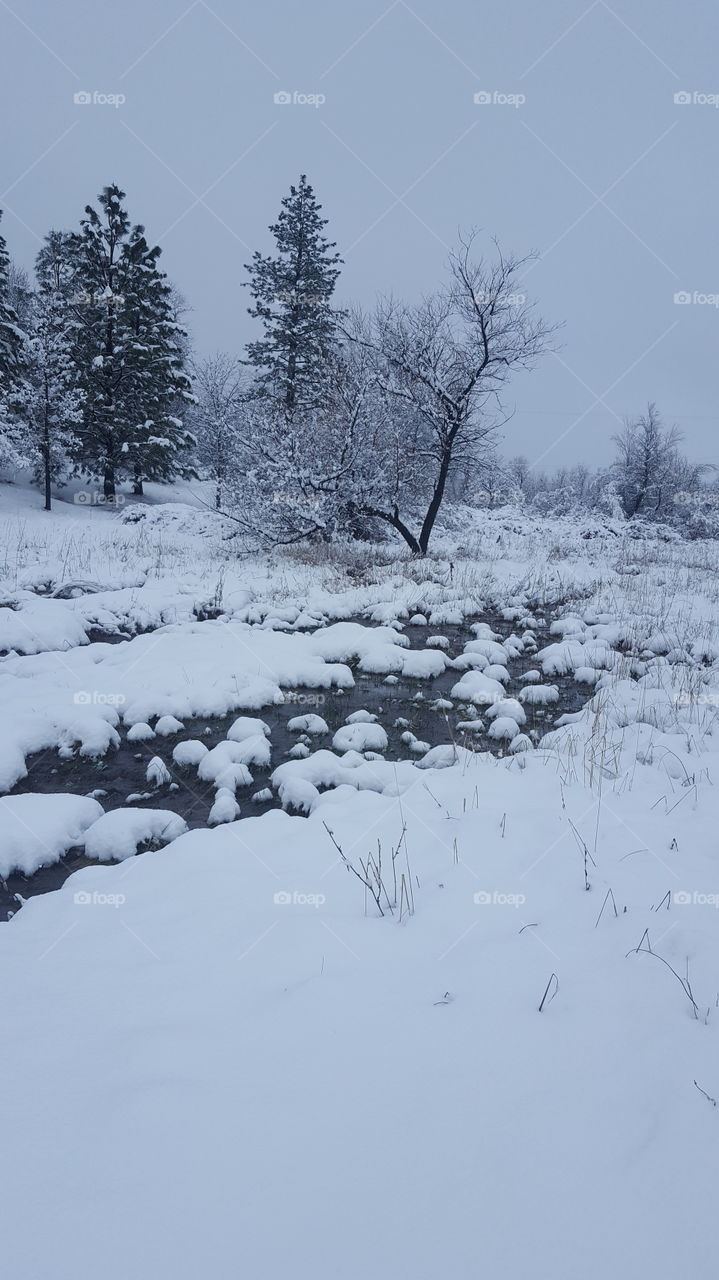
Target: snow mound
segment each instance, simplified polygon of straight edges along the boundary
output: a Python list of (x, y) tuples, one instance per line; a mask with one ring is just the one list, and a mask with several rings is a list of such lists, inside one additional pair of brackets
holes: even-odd
[(183, 767), (199, 765), (204, 756), (208, 754), (208, 748), (206, 744), (196, 739), (189, 739), (177, 744), (173, 749), (172, 756), (175, 763), (179, 766)]
[(222, 787), (217, 791), (215, 800), (211, 808), (208, 818), (208, 824), (212, 826), (232, 822), (240, 816), (240, 806), (235, 797), (233, 790)]
[(475, 671), (469, 671), (451, 688), (451, 698), (471, 702), (477, 705), (488, 705), (505, 697), (505, 691), (503, 685), (496, 679), (486, 676), (483, 672)]
[(270, 727), (264, 720), (254, 717), (240, 716), (233, 723), (227, 732), (227, 739), (238, 742), (258, 736), (270, 737)]
[(386, 750), (388, 746), (388, 738), (383, 726), (369, 722), (361, 721), (340, 727), (335, 734), (332, 741), (332, 745), (335, 750), (343, 752), (350, 751), (363, 751), (367, 750), (380, 751)]
[(94, 824), (104, 812), (97, 800), (87, 797), (65, 794), (28, 793), (0, 798), (0, 875), (5, 877), (18, 870), (29, 877), (41, 866), (59, 861), (69, 849), (83, 844), (86, 830)]
[(129, 728), (127, 734), (127, 742), (144, 741), (149, 740), (155, 737), (155, 732), (150, 725), (142, 721), (138, 721)]
[(160, 717), (157, 721), (155, 727), (155, 733), (161, 736), (170, 736), (182, 731), (185, 727), (175, 716), (167, 714)]
[(141, 846), (152, 843), (167, 844), (187, 832), (188, 826), (182, 817), (172, 811), (159, 809), (126, 808), (104, 813), (85, 832), (85, 853), (88, 858), (104, 861), (118, 861), (133, 857)]
[(496, 703), (495, 703), (488, 709), (487, 714), (488, 718), (493, 719), (500, 717), (508, 717), (513, 719), (519, 725), (524, 725), (527, 719), (526, 714), (520, 702), (513, 698), (506, 698)]
[(291, 718), (288, 722), (287, 727), (290, 732), (299, 732), (309, 734), (313, 736), (320, 736), (330, 731), (325, 720), (320, 715), (309, 713)]
[(559, 701), (559, 691), (557, 687), (553, 685), (528, 685), (519, 691), (519, 698), (522, 703), (532, 705), (545, 705)]

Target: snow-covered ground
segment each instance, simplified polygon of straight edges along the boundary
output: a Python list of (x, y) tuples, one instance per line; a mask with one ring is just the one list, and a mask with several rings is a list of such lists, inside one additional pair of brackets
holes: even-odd
[[(0, 800), (0, 874), (33, 870), (82, 847), (96, 863), (70, 876), (59, 891), (30, 898), (0, 930), (6, 1017), (2, 1119), (6, 1267), (19, 1280), (232, 1277), (476, 1277), (707, 1279), (717, 1273), (711, 1209), (719, 1166), (719, 801), (715, 785), (719, 744), (719, 548), (611, 524), (527, 521), (518, 511), (462, 512), (440, 529), (434, 554), (423, 564), (386, 545), (251, 556), (194, 494), (110, 511), (62, 502), (49, 517), (25, 489), (0, 489), (0, 534), (5, 553), (0, 607), (0, 788), (10, 793), (36, 753), (101, 760), (127, 730), (147, 754), (146, 799), (103, 814), (103, 796), (9, 794)], [(357, 711), (331, 732), (322, 705), (292, 706), (295, 748), (280, 756), (262, 710), (282, 705), (290, 690), (352, 690), (365, 672), (382, 681), (411, 680), (431, 698), (434, 680), (450, 680), (446, 702), (494, 737), (501, 755), (464, 749), (451, 733), (430, 751), (408, 727), (405, 758), (393, 759), (382, 717)], [(162, 789), (175, 766), (215, 787), (215, 815), (193, 832), (162, 804)], [(226, 735), (210, 750), (184, 727), (185, 718), (234, 716)], [(258, 767), (287, 810), (244, 816)], [(568, 679), (585, 692), (585, 709), (565, 715), (551, 692)], [(442, 634), (461, 623), (469, 633), (459, 649)], [(549, 733), (527, 732), (539, 706)], [(507, 621), (503, 637), (486, 622), (490, 615)]]

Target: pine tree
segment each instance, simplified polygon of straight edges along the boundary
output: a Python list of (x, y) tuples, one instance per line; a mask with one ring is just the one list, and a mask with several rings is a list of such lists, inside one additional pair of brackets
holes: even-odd
[(99, 198), (100, 212), (88, 205), (79, 234), (73, 237), (71, 251), (77, 324), (73, 354), (85, 403), (76, 458), (78, 469), (103, 478), (105, 497), (114, 500), (117, 481), (125, 475), (133, 478), (136, 492), (142, 492), (142, 478), (168, 479), (177, 474), (189, 474), (185, 457), (193, 441), (178, 415), (178, 406), (192, 399), (190, 384), (183, 368), (182, 333), (173, 318), (170, 287), (157, 264), (161, 249), (149, 247), (142, 225), (132, 225), (122, 203), (126, 195), (115, 185), (105, 188)]
[(195, 439), (180, 417), (194, 401), (190, 379), (184, 371), (187, 335), (175, 318), (176, 303), (171, 286), (156, 264), (161, 252), (158, 246), (150, 249), (145, 242), (137, 273), (133, 277), (137, 284), (135, 291), (127, 299), (136, 368), (136, 437), (129, 443), (134, 493), (141, 494), (143, 480), (170, 480), (178, 474), (186, 478), (194, 474), (189, 458)]
[(247, 345), (248, 362), (257, 372), (257, 388), (261, 395), (270, 397), (288, 417), (296, 411), (315, 408), (320, 401), (325, 363), (333, 345), (338, 315), (330, 306), (342, 259), (322, 232), (328, 221), (320, 216), (321, 208), (306, 177), (302, 174), (298, 187), (292, 186), (276, 222), (269, 228), (276, 241), (276, 255), (268, 256), (256, 251), (246, 269), (251, 277), (248, 283), (253, 299), (249, 314), (263, 323), (264, 337)]
[(18, 396), (22, 386), (24, 346), (25, 336), (9, 297), (11, 265), (4, 238), (0, 234), (0, 465), (21, 465), (26, 461), (22, 425), (17, 413), (19, 405)]
[(25, 374), (20, 395), (20, 414), (27, 430), (29, 444), (35, 453), (35, 474), (43, 484), (45, 510), (51, 510), (51, 484), (67, 466), (69, 456), (76, 445), (74, 429), (82, 421), (82, 396), (76, 384), (72, 352), (74, 321), (58, 260), (44, 248), (37, 257), (38, 290), (33, 299), (29, 317), (29, 331), (25, 346)]

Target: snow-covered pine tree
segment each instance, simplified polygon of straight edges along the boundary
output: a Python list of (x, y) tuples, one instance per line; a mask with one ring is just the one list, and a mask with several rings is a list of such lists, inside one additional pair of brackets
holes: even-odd
[(36, 477), (42, 481), (45, 510), (51, 510), (51, 484), (66, 466), (76, 444), (74, 430), (82, 420), (82, 394), (76, 383), (72, 354), (74, 334), (74, 317), (68, 302), (67, 273), (51, 233), (48, 243), (38, 256), (37, 265), (38, 288), (33, 298), (28, 320), (28, 334), (25, 344), (25, 373), (21, 394), (20, 414), (27, 428), (29, 443), (34, 453)]
[(302, 174), (297, 188), (293, 185), (285, 198), (277, 222), (269, 228), (276, 240), (275, 255), (264, 255), (256, 251), (246, 269), (251, 277), (247, 283), (254, 301), (248, 313), (263, 323), (264, 337), (247, 345), (248, 363), (255, 368), (257, 390), (262, 396), (271, 398), (278, 410), (290, 417), (298, 411), (315, 409), (321, 401), (325, 360), (333, 345), (339, 314), (332, 309), (331, 301), (342, 259), (322, 233), (328, 221), (320, 216), (321, 208), (306, 177)]
[(142, 478), (165, 479), (189, 472), (187, 459), (193, 440), (178, 414), (178, 406), (192, 400), (190, 383), (183, 369), (182, 332), (174, 321), (170, 287), (157, 264), (161, 249), (149, 247), (142, 225), (132, 225), (122, 202), (126, 194), (116, 185), (105, 188), (99, 198), (100, 212), (88, 205), (79, 234), (73, 238), (74, 294), (77, 323), (74, 356), (85, 401), (76, 460), (79, 471), (103, 477), (105, 497), (113, 500), (119, 478), (131, 476), (137, 493), (142, 491)]
[(0, 465), (22, 465), (26, 460), (26, 447), (22, 422), (18, 415), (18, 398), (22, 385), (25, 336), (10, 298), (10, 263), (5, 240), (0, 233)]

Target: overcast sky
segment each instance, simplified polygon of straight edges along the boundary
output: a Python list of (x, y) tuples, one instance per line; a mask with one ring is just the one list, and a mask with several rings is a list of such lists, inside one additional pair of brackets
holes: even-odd
[[(239, 351), (255, 329), (246, 312), (243, 265), (254, 248), (268, 248), (267, 228), (291, 182), (308, 173), (345, 261), (337, 298), (371, 304), (378, 291), (414, 299), (438, 284), (458, 229), (476, 225), (510, 250), (540, 254), (524, 285), (549, 320), (564, 322), (560, 350), (509, 388), (515, 416), (505, 430), (505, 452), (523, 452), (539, 467), (608, 460), (619, 421), (655, 399), (664, 417), (682, 426), (691, 456), (719, 463), (716, 384), (719, 286), (717, 250), (717, 139), (719, 132), (719, 10), (715, 0), (593, 0), (505, 0), (500, 4), (477, 0), (304, 0), (151, 0), (0, 0), (0, 44), (6, 57), (0, 92), (5, 145), (0, 197), (10, 255), (29, 268), (47, 228), (76, 226), (86, 204), (112, 180), (127, 192), (129, 213), (163, 248), (163, 266), (192, 304), (189, 322), (198, 351)], [(120, 106), (101, 99), (124, 94)]]

